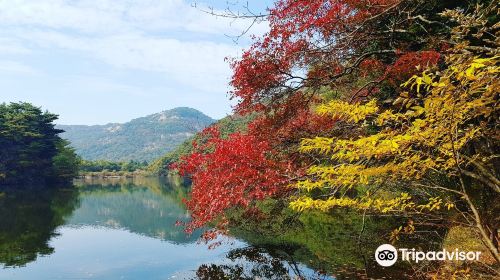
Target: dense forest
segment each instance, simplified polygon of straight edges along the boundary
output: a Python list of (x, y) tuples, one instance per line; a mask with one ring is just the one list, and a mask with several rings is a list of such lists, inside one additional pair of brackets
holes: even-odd
[[(352, 212), (368, 216), (388, 216), (401, 218), (399, 225), (387, 229), (385, 241), (396, 244), (402, 239), (438, 228), (445, 231), (441, 244), (454, 240), (456, 246), (482, 241), (479, 247), (486, 257), (479, 263), (446, 263), (439, 266), (420, 268), (415, 273), (424, 278), (497, 277), (500, 260), (499, 249), (500, 207), (498, 103), (499, 75), (499, 7), (497, 1), (325, 1), (321, 0), (307, 1), (280, 0), (265, 15), (270, 24), (270, 32), (256, 39), (240, 58), (232, 60), (232, 97), (239, 101), (234, 112), (241, 116), (253, 116), (243, 128), (227, 135), (217, 124), (206, 129), (183, 147), (188, 155), (171, 154), (172, 159), (180, 159), (172, 166), (193, 180), (191, 196), (187, 203), (193, 219), (186, 225), (187, 232), (215, 224), (217, 229), (205, 232), (206, 241), (235, 230), (235, 225), (254, 222), (254, 229), (281, 215), (289, 215), (283, 221), (286, 227), (297, 215), (320, 213), (334, 217)], [(302, 224), (305, 230), (314, 225)], [(257, 19), (263, 15), (252, 15)]]
[(74, 178), (78, 171), (79, 158), (66, 140), (61, 139), (58, 135), (64, 131), (55, 128), (54, 122), (58, 116), (48, 112), (44, 112), (39, 108), (27, 103), (0, 104), (0, 185), (8, 185), (25, 186), (68, 183)]

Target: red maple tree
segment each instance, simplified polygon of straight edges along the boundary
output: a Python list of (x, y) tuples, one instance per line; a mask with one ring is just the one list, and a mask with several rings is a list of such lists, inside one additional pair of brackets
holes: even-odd
[(195, 151), (181, 159), (181, 164), (177, 166), (183, 175), (190, 175), (194, 183), (190, 200), (186, 202), (188, 208), (191, 212), (192, 221), (187, 226), (188, 231), (204, 226), (208, 222), (216, 219), (227, 210), (233, 207), (246, 207), (258, 200), (279, 195), (287, 191), (281, 187), (287, 183), (291, 169), (291, 163), (285, 159), (280, 159), (271, 147), (269, 142), (264, 139), (260, 139), (254, 135), (238, 133), (231, 134), (227, 139), (220, 139), (217, 126), (206, 128), (203, 133), (208, 136), (207, 140), (204, 144), (195, 147)]
[(300, 139), (314, 135), (329, 135), (336, 123), (330, 119), (312, 114), (312, 108), (324, 98), (324, 91), (334, 92), (341, 88), (340, 98), (353, 102), (380, 93), (383, 87), (386, 95), (397, 94), (399, 83), (416, 72), (419, 65), (423, 67), (437, 63), (440, 57), (441, 38), (447, 37), (445, 28), (433, 21), (448, 4), (437, 1), (366, 0), (280, 0), (269, 11), (269, 32), (261, 38), (256, 38), (252, 46), (238, 59), (231, 60), (233, 75), (230, 83), (233, 88), (231, 96), (239, 101), (234, 111), (238, 114), (258, 114), (257, 118), (249, 124), (247, 131), (233, 134), (224, 139), (214, 126), (204, 131), (209, 140), (195, 148), (194, 152), (183, 158), (177, 166), (183, 174), (190, 174), (193, 181), (191, 197), (187, 205), (192, 214), (192, 222), (188, 224), (188, 230), (198, 228), (224, 216), (224, 212), (233, 207), (253, 207), (254, 202), (269, 197), (284, 197), (290, 192), (288, 186), (294, 178), (300, 177), (311, 160), (297, 153), (296, 147)]

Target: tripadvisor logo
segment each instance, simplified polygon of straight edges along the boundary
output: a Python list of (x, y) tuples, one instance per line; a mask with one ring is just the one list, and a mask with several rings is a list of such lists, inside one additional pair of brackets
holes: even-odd
[(431, 251), (425, 252), (421, 251), (417, 251), (414, 249), (401, 248), (397, 250), (395, 247), (389, 244), (383, 244), (378, 247), (375, 252), (375, 259), (378, 264), (382, 266), (387, 267), (394, 265), (398, 258), (398, 251), (400, 252), (401, 260), (406, 261), (412, 261), (416, 263), (424, 260), (431, 261), (439, 260), (438, 261), (451, 260), (466, 261), (464, 260), (473, 261), (479, 261), (481, 253), (480, 251), (459, 251), (459, 249), (455, 249), (454, 251), (449, 251), (445, 249), (438, 251)]
[(397, 252), (396, 248), (389, 244), (384, 244), (379, 246), (375, 252), (375, 258), (378, 264), (385, 267), (392, 266), (397, 260), (398, 253)]

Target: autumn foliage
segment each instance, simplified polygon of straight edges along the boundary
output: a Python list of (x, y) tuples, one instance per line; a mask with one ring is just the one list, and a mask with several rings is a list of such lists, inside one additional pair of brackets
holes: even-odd
[(192, 199), (188, 201), (187, 205), (191, 212), (193, 222), (188, 225), (188, 231), (198, 228), (217, 218), (227, 210), (234, 207), (247, 207), (255, 201), (282, 194), (285, 190), (280, 187), (288, 181), (287, 176), (290, 172), (290, 164), (286, 159), (282, 160), (273, 159), (274, 153), (268, 141), (247, 134), (235, 133), (224, 139), (219, 138), (219, 130), (215, 127), (211, 127), (202, 132), (208, 136), (207, 142), (195, 147), (195, 151), (182, 160), (182, 166), (181, 170), (184, 175), (191, 174), (196, 185), (191, 194)]
[[(353, 79), (340, 79), (343, 77), (358, 74), (361, 65), (367, 66), (369, 61), (375, 62), (381, 71), (364, 85), (355, 85), (355, 89), (347, 95), (364, 90), (370, 92), (389, 76), (395, 83), (410, 77), (415, 73), (415, 66), (419, 65), (423, 67), (437, 63), (440, 54), (435, 51), (441, 49), (439, 30), (443, 27), (438, 24), (421, 23), (422, 16), (432, 8), (436, 11), (432, 16), (445, 7), (443, 3), (393, 0), (363, 1), (330, 1), (318, 0), (308, 1), (280, 0), (269, 11), (270, 31), (263, 38), (259, 38), (240, 58), (232, 62), (233, 74), (231, 84), (234, 88), (232, 95), (240, 101), (236, 109), (241, 113), (257, 110), (272, 109), (279, 107), (280, 102), (295, 94), (298, 89), (308, 88), (309, 94), (323, 87), (348, 83), (352, 83)], [(435, 35), (430, 38), (429, 33), (435, 30)]]
[[(287, 201), (296, 210), (318, 209), (326, 211), (339, 207), (386, 213), (403, 212), (416, 214), (444, 209), (453, 209), (470, 218), (493, 255), (499, 239), (490, 228), (498, 228), (497, 222), (484, 207), (475, 205), (479, 200), (466, 201), (467, 207), (456, 207), (457, 203), (469, 190), (460, 187), (461, 174), (469, 177), (466, 181), (474, 184), (474, 191), (488, 189), (484, 196), (495, 197), (496, 169), (480, 175), (476, 173), (491, 169), (496, 155), (489, 150), (484, 156), (492, 160), (481, 169), (478, 165), (480, 156), (472, 156), (479, 146), (497, 146), (498, 135), (492, 132), (497, 117), (498, 87), (495, 81), (498, 74), (498, 44), (495, 40), (498, 29), (491, 20), (496, 6), (492, 3), (478, 7), (466, 1), (340, 0), (279, 0), (268, 10), (269, 32), (255, 41), (239, 58), (230, 61), (233, 71), (231, 96), (238, 101), (234, 113), (256, 116), (243, 131), (223, 137), (214, 126), (203, 132), (208, 140), (199, 145), (178, 163), (179, 170), (193, 179), (191, 199), (186, 202), (193, 218), (187, 229), (199, 228), (213, 221), (224, 223), (225, 213), (234, 207), (254, 211), (257, 202), (269, 198)], [(391, 181), (401, 180), (406, 188), (385, 188), (383, 197), (370, 196)], [(438, 186), (424, 183), (429, 177), (455, 185)], [(423, 186), (430, 187), (433, 195), (421, 195)], [(488, 137), (497, 139), (490, 143)]]

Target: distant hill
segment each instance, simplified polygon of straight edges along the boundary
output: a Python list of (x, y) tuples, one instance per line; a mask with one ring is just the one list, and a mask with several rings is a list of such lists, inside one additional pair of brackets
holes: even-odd
[(60, 137), (69, 140), (76, 151), (83, 159), (92, 160), (129, 161), (129, 160), (150, 161), (161, 156), (174, 149), (180, 144), (207, 126), (216, 121), (197, 110), (185, 107), (180, 107), (132, 120), (126, 123), (112, 123), (104, 125), (94, 125), (90, 126), (82, 125), (58, 125), (57, 128), (64, 130)]

